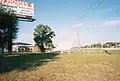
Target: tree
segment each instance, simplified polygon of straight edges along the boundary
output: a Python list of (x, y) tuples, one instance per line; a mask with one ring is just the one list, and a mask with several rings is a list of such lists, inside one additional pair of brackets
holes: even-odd
[(98, 48), (102, 48), (102, 44), (100, 43), (98, 43), (97, 46)]
[(18, 21), (16, 17), (17, 16), (15, 16), (13, 11), (7, 11), (2, 7), (0, 7), (0, 47), (2, 50), (2, 55), (4, 53), (4, 49), (5, 47), (8, 48), (8, 53), (10, 53), (11, 55), (12, 51), (12, 40), (16, 38), (18, 30), (18, 26), (17, 28), (18, 25)]
[(46, 50), (50, 50), (56, 47), (53, 45), (52, 39), (55, 35), (55, 32), (51, 30), (51, 28), (49, 26), (40, 24), (35, 28), (34, 33), (34, 40), (37, 46), (40, 48), (41, 52), (45, 52)]

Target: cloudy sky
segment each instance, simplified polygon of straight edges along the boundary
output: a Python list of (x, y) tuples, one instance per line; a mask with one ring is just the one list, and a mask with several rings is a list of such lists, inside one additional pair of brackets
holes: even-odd
[(36, 18), (36, 21), (32, 23), (26, 22), (20, 22), (19, 25), (19, 30), (18, 37), (16, 41), (26, 42), (30, 43), (34, 43), (33, 38), (33, 34), (35, 27), (39, 24), (43, 24), (48, 25), (55, 31), (56, 35), (57, 36), (53, 39), (55, 44), (56, 46), (57, 44), (57, 49), (67, 49), (73, 46), (79, 45), (76, 43), (78, 43), (76, 35), (76, 32), (79, 32), (80, 44), (82, 45), (96, 43), (100, 42), (102, 43), (108, 41), (120, 41), (120, 0), (34, 0), (35, 10), (34, 18)]

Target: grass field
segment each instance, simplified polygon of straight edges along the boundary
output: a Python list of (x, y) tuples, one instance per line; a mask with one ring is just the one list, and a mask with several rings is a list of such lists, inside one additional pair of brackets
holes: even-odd
[(94, 53), (89, 53), (85, 52), (84, 54), (78, 53), (72, 53), (66, 54), (68, 53), (58, 54), (54, 53), (38, 54), (29, 54), (17, 56), (8, 56), (4, 58), (4, 69), (3, 73), (0, 73), (0, 81), (120, 81), (120, 51), (108, 51), (109, 54), (105, 53), (100, 55), (98, 51), (95, 52), (94, 50)]

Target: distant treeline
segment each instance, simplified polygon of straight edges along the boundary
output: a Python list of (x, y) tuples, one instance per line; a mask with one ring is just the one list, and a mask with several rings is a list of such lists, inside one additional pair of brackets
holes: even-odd
[(103, 44), (99, 43), (96, 44), (88, 45), (81, 46), (81, 48), (120, 48), (120, 42), (107, 42)]

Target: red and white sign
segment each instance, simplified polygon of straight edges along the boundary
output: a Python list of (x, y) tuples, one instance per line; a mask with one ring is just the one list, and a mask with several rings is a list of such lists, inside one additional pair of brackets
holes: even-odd
[(24, 17), (28, 16), (30, 17), (34, 16), (34, 4), (29, 2), (27, 2), (16, 0), (0, 0), (0, 5), (4, 8), (8, 10), (13, 10), (16, 15), (22, 17), (26, 16)]

